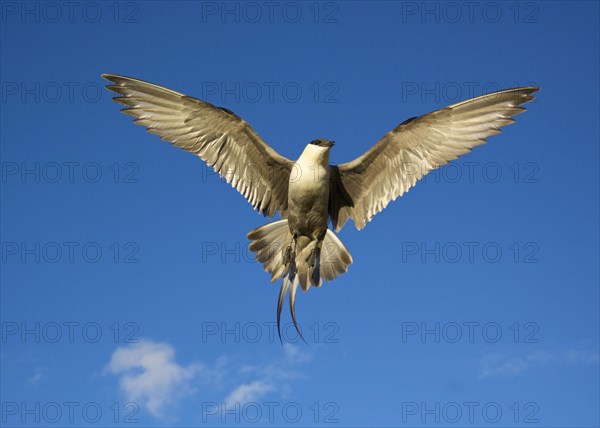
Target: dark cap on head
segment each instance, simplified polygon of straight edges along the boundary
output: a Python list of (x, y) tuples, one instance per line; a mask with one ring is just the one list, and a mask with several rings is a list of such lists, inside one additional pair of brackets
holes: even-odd
[(335, 142), (334, 141), (330, 141), (326, 139), (321, 138), (317, 138), (309, 143), (317, 146), (330, 148), (334, 146), (335, 144)]

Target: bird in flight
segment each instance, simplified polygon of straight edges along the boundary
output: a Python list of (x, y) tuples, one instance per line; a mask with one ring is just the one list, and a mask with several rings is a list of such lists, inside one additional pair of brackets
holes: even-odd
[(350, 253), (328, 225), (329, 221), (337, 233), (350, 218), (359, 231), (391, 202), (406, 192), (427, 173), (469, 152), (475, 147), (485, 143), (487, 138), (500, 132), (500, 128), (515, 121), (511, 118), (525, 110), (521, 105), (532, 100), (538, 87), (529, 86), (495, 92), (455, 104), (428, 114), (406, 120), (386, 134), (364, 154), (350, 162), (338, 165), (329, 165), (330, 152), (335, 143), (319, 137), (309, 143), (296, 161), (287, 159), (265, 143), (248, 123), (231, 111), (148, 82), (120, 75), (102, 74), (111, 83), (105, 87), (119, 95), (113, 100), (125, 106), (122, 112), (135, 118), (134, 123), (146, 127), (147, 131), (200, 157), (243, 195), (258, 212), (269, 218), (278, 213), (282, 219), (259, 227), (249, 232), (250, 248), (274, 281), (282, 278), (277, 309), (278, 332), (281, 341), (280, 321), (283, 302), (288, 292), (291, 316), (298, 333), (302, 337), (295, 315), (295, 296), (299, 286), (305, 293), (311, 286), (320, 287), (323, 279), (330, 281), (346, 271), (353, 261)]

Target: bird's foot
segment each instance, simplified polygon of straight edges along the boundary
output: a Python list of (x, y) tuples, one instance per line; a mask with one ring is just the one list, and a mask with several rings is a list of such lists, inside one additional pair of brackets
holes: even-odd
[(291, 244), (284, 250), (283, 257), (283, 265), (286, 266), (288, 265), (291, 260), (292, 256), (292, 248)]
[(310, 267), (314, 268), (316, 266), (318, 258), (320, 257), (320, 249), (319, 247), (315, 247), (308, 256), (307, 261)]
[(285, 250), (283, 256), (283, 262), (284, 266), (287, 266), (294, 258), (295, 249), (296, 237), (294, 236)]

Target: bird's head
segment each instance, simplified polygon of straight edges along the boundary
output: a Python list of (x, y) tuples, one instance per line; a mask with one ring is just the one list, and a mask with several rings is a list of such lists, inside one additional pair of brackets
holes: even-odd
[(305, 148), (301, 156), (304, 161), (311, 163), (318, 163), (323, 165), (327, 165), (329, 161), (329, 155), (331, 148), (336, 143), (327, 139), (319, 138), (310, 142)]
[(335, 145), (335, 143), (336, 142), (321, 138), (318, 138), (314, 140), (309, 143), (312, 145), (329, 149)]

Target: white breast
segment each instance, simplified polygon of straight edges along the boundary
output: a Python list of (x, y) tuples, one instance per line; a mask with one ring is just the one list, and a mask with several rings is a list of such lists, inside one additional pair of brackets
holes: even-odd
[(328, 186), (328, 176), (329, 148), (321, 147), (312, 144), (308, 144), (295, 164), (290, 177), (290, 191), (292, 187), (301, 192), (311, 191)]

